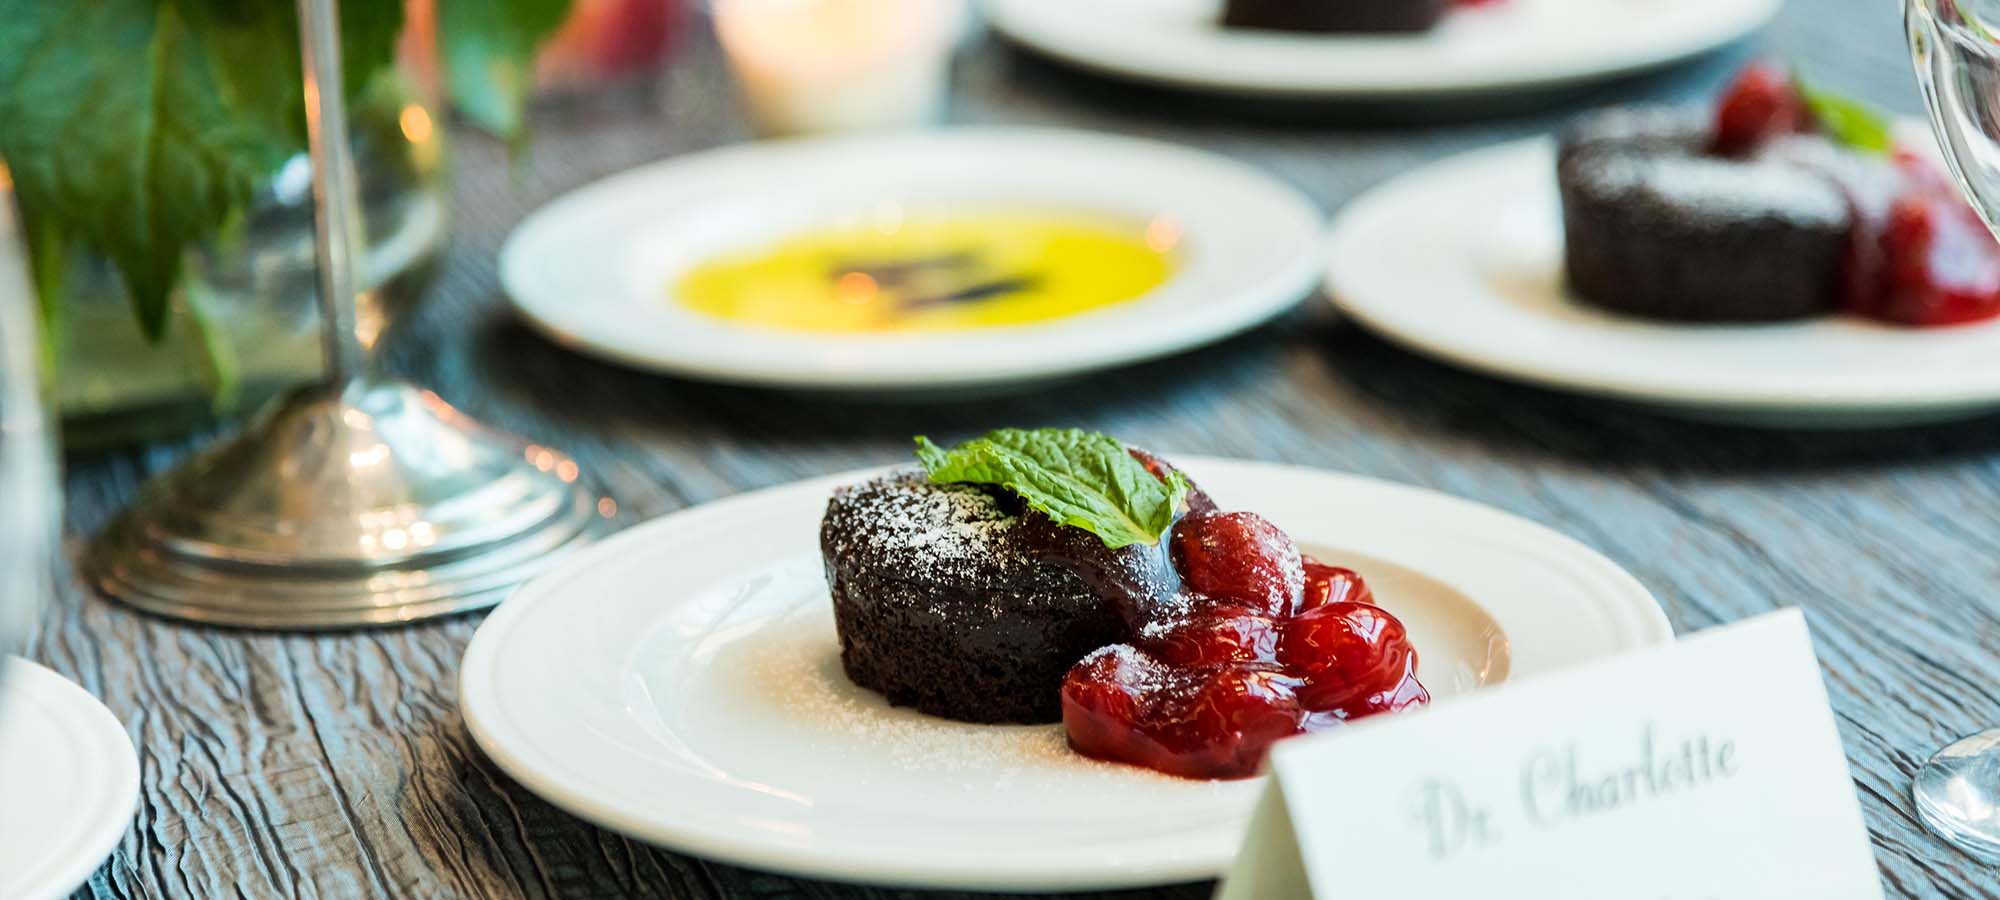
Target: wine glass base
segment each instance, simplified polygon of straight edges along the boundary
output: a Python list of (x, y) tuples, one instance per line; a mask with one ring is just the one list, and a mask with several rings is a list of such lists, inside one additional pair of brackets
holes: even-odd
[(1917, 771), (1912, 790), (1913, 800), (1923, 824), (1946, 841), (1982, 862), (2000, 864), (2000, 729), (1993, 729), (1961, 739), (1942, 749)]
[(589, 489), (575, 462), (564, 454), (484, 428), (431, 393), (397, 382), (360, 381), (341, 389), (305, 388), (277, 402), (242, 433), (155, 480), (136, 503), (98, 537), (85, 560), (89, 579), (103, 592), (148, 612), (210, 624), (255, 628), (314, 629), (402, 623), (490, 606), (527, 577), (606, 530), (608, 506)]

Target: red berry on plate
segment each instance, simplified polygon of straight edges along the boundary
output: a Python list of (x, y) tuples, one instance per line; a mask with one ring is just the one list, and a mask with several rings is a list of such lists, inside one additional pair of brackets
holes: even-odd
[(1117, 645), (1090, 655), (1068, 673), (1061, 691), (1064, 724), (1072, 747), (1085, 755), (1149, 767), (1169, 774), (1193, 778), (1236, 778), (1254, 775), (1272, 741), (1301, 732), (1305, 714), (1295, 695), (1297, 681), (1269, 666), (1171, 667), (1128, 645)]
[(1428, 695), (1415, 680), (1416, 655), (1402, 623), (1387, 611), (1368, 603), (1336, 602), (1304, 612), (1286, 625), (1279, 647), (1278, 661), (1307, 682), (1297, 693), (1307, 709), (1340, 713), (1342, 718), (1351, 718), (1428, 701)]
[(1373, 603), (1372, 593), (1360, 574), (1352, 569), (1324, 564), (1310, 557), (1304, 557), (1305, 584), (1301, 610), (1308, 610), (1336, 602)]
[(1305, 584), (1302, 557), (1295, 543), (1283, 531), (1254, 513), (1236, 512), (1217, 515), (1188, 515), (1174, 529), (1171, 542), (1172, 559), (1183, 580), (1195, 591), (1223, 601), (1237, 604), (1271, 615), (1287, 615), (1297, 608)]
[(1754, 63), (1742, 69), (1722, 94), (1717, 106), (1712, 151), (1723, 155), (1741, 155), (1775, 137), (1809, 130), (1811, 118), (1796, 88), (1783, 72), (1768, 63)]
[(1215, 670), (1198, 692), (1189, 711), (1162, 730), (1167, 740), (1180, 747), (1186, 762), (1210, 778), (1234, 778), (1254, 775), (1272, 743), (1301, 732), (1305, 713), (1296, 695), (1297, 681), (1274, 669), (1245, 666)]
[(1143, 650), (1162, 661), (1175, 666), (1217, 666), (1245, 662), (1270, 662), (1275, 660), (1280, 628), (1270, 617), (1245, 609), (1226, 607), (1201, 608), (1202, 599), (1198, 601), (1196, 611), (1182, 617), (1148, 624), (1140, 629), (1138, 643)]
[(1874, 307), (1861, 311), (1891, 322), (1916, 326), (1939, 326), (1971, 322), (2000, 315), (2000, 246), (1970, 207), (1952, 193), (1916, 192), (1900, 197), (1891, 210), (1882, 238), (1883, 290)]

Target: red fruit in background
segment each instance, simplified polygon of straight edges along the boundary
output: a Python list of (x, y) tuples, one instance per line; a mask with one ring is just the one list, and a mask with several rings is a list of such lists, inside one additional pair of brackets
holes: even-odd
[(1797, 90), (1788, 77), (1776, 67), (1765, 63), (1754, 63), (1741, 70), (1723, 93), (1717, 108), (1712, 151), (1724, 155), (1742, 155), (1774, 137), (1811, 130), (1811, 116)]
[(1307, 709), (1333, 711), (1350, 718), (1403, 707), (1429, 699), (1414, 679), (1416, 657), (1403, 624), (1387, 611), (1367, 603), (1335, 602), (1302, 613), (1286, 625), (1279, 647), (1278, 661), (1307, 681), (1297, 694)]
[(1303, 559), (1305, 580), (1301, 612), (1336, 602), (1373, 603), (1372, 593), (1359, 573), (1351, 569), (1324, 564), (1310, 557)]
[(1958, 196), (1958, 188), (1943, 164), (1931, 155), (1899, 144), (1891, 155), (1892, 161), (1907, 179), (1909, 192), (1916, 193)]
[(1235, 512), (1217, 515), (1190, 515), (1175, 526), (1171, 541), (1172, 561), (1187, 585), (1199, 593), (1270, 615), (1285, 616), (1297, 608), (1305, 584), (1302, 557), (1296, 545), (1281, 529), (1253, 513)]
[(1165, 622), (1150, 623), (1141, 628), (1137, 642), (1140, 648), (1159, 660), (1174, 666), (1220, 666), (1246, 662), (1270, 662), (1275, 660), (1281, 627), (1269, 617), (1245, 609), (1213, 606), (1197, 597), (1196, 611), (1185, 617)]
[(1887, 321), (1914, 326), (1941, 326), (1976, 321), (2000, 315), (2000, 246), (1977, 216), (1955, 193), (1917, 191), (1901, 197), (1891, 210), (1881, 241), (1883, 288), (1873, 307), (1858, 311)]
[(584, 85), (600, 80), (658, 68), (667, 56), (684, 25), (688, 0), (574, 0), (560, 29), (543, 44), (536, 56), (536, 79), (543, 88)]

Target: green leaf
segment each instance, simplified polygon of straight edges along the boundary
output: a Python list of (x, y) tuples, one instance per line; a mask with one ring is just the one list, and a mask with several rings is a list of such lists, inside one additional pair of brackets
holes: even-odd
[(216, 5), (129, 0), (54, 5), (33, 0), (0, 0), (0, 153), (10, 166), (21, 203), (30, 216), (110, 256), (124, 277), (144, 331), (155, 338), (164, 330), (169, 295), (178, 278), (184, 250), (219, 224), (284, 157), (296, 133), (297, 100), (276, 109), (271, 83), (297, 71), (295, 35), (287, 41), (280, 18), (260, 11), (266, 4)]
[(999, 485), (1019, 495), (1027, 504), (1059, 523), (1089, 530), (1114, 549), (1135, 544), (1156, 545), (1176, 518), (1190, 488), (1184, 475), (1170, 470), (1165, 481), (1155, 477), (1120, 441), (1103, 434), (1075, 429), (1002, 429), (945, 451), (923, 436), (915, 437), (917, 456), (935, 483), (974, 483)]
[(1796, 88), (1818, 126), (1835, 140), (1857, 150), (1880, 155), (1892, 153), (1895, 147), (1893, 124), (1889, 118), (1862, 102), (1811, 86), (1795, 73), (1793, 79)]
[(447, 83), (458, 110), (474, 123), (511, 143), (518, 143), (523, 132), (522, 108), (533, 82), (534, 54), (566, 18), (571, 0), (439, 0), (439, 36)]
[[(0, 145), (24, 211), (46, 231), (108, 255), (120, 272), (145, 335), (162, 337), (187, 250), (241, 212), (277, 166), (304, 146), (297, 24), (292, 4), (278, 0), (94, 0), (88, 3), (0, 0)], [(357, 86), (391, 58), (401, 7), (392, 0), (348, 0), (343, 6), (349, 86)]]
[(63, 335), (61, 328), (63, 321), (57, 306), (67, 272), (68, 240), (50, 221), (23, 215), (23, 229), (33, 287), (37, 296), (36, 306), (40, 339), (40, 370), (45, 386), (52, 386)]
[(182, 295), (188, 315), (188, 338), (194, 347), (201, 370), (200, 375), (208, 385), (211, 403), (216, 410), (225, 409), (235, 401), (241, 385), (242, 364), (216, 306), (214, 292), (197, 273), (190, 272), (182, 282)]

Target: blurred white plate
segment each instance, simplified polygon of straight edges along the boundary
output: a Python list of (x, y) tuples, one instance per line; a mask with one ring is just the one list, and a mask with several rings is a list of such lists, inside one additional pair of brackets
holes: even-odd
[(126, 732), (114, 715), (89, 693), (46, 668), (18, 658), (0, 657), (0, 899), (29, 900), (64, 897), (86, 881), (123, 838), (135, 815), (139, 793), (138, 757)]
[(1220, 0), (988, 0), (987, 14), (993, 25), (1016, 41), (1075, 65), (1140, 80), (1225, 92), (1356, 100), (1462, 96), (1548, 88), (1653, 68), (1709, 50), (1752, 32), (1775, 15), (1781, 0), (1496, 0), (1491, 5), (1453, 11), (1433, 31), (1412, 35), (1339, 35), (1222, 28)]
[[(1079, 890), (1215, 878), (1233, 855), (1258, 787), (1255, 781), (1193, 782), (1083, 758), (1068, 751), (1060, 726), (981, 726), (948, 721), (890, 707), (843, 677), (818, 548), (818, 526), (831, 488), (877, 473), (866, 472), (813, 480), (736, 497), (662, 518), (613, 537), (524, 587), (481, 625), (462, 662), (461, 706), (475, 740), (501, 768), (539, 796), (594, 823), (653, 843), (752, 867), (832, 879), (940, 888), (995, 890)], [(1489, 508), (1423, 490), (1302, 468), (1197, 458), (1176, 460), (1220, 502), (1265, 513), (1322, 558), (1355, 566), (1410, 628), (1426, 685), (1442, 700), (1483, 685), (1670, 641), (1671, 627), (1648, 592), (1614, 563), (1554, 531)]]
[[(562, 342), (630, 365), (699, 378), (799, 388), (959, 388), (1055, 377), (1164, 355), (1241, 332), (1288, 308), (1312, 291), (1321, 213), (1299, 192), (1244, 164), (1179, 146), (1091, 133), (1035, 129), (969, 128), (933, 132), (791, 140), (734, 146), (638, 167), (563, 196), (527, 218), (501, 252), (501, 280), (525, 317)], [(670, 289), (676, 274), (718, 252), (761, 244), (880, 209), (935, 210), (994, 204), (1107, 213), (1140, 222), (1164, 219), (1180, 230), (1179, 267), (1165, 283), (1137, 300), (1047, 323), (1006, 328), (860, 335), (810, 334), (739, 326), (672, 303)]]
[(1337, 305), (1364, 325), (1408, 347), (1469, 368), (1550, 387), (1638, 402), (1692, 417), (1768, 426), (1863, 427), (1946, 419), (2000, 409), (2000, 322), (1939, 329), (1894, 328), (1849, 315), (1751, 326), (1659, 323), (1596, 310), (1571, 299), (1564, 283), (1562, 223), (1551, 140), (1531, 140), (1469, 153), (1399, 177), (1354, 200), (1333, 222), (1328, 253), (1327, 291)]

